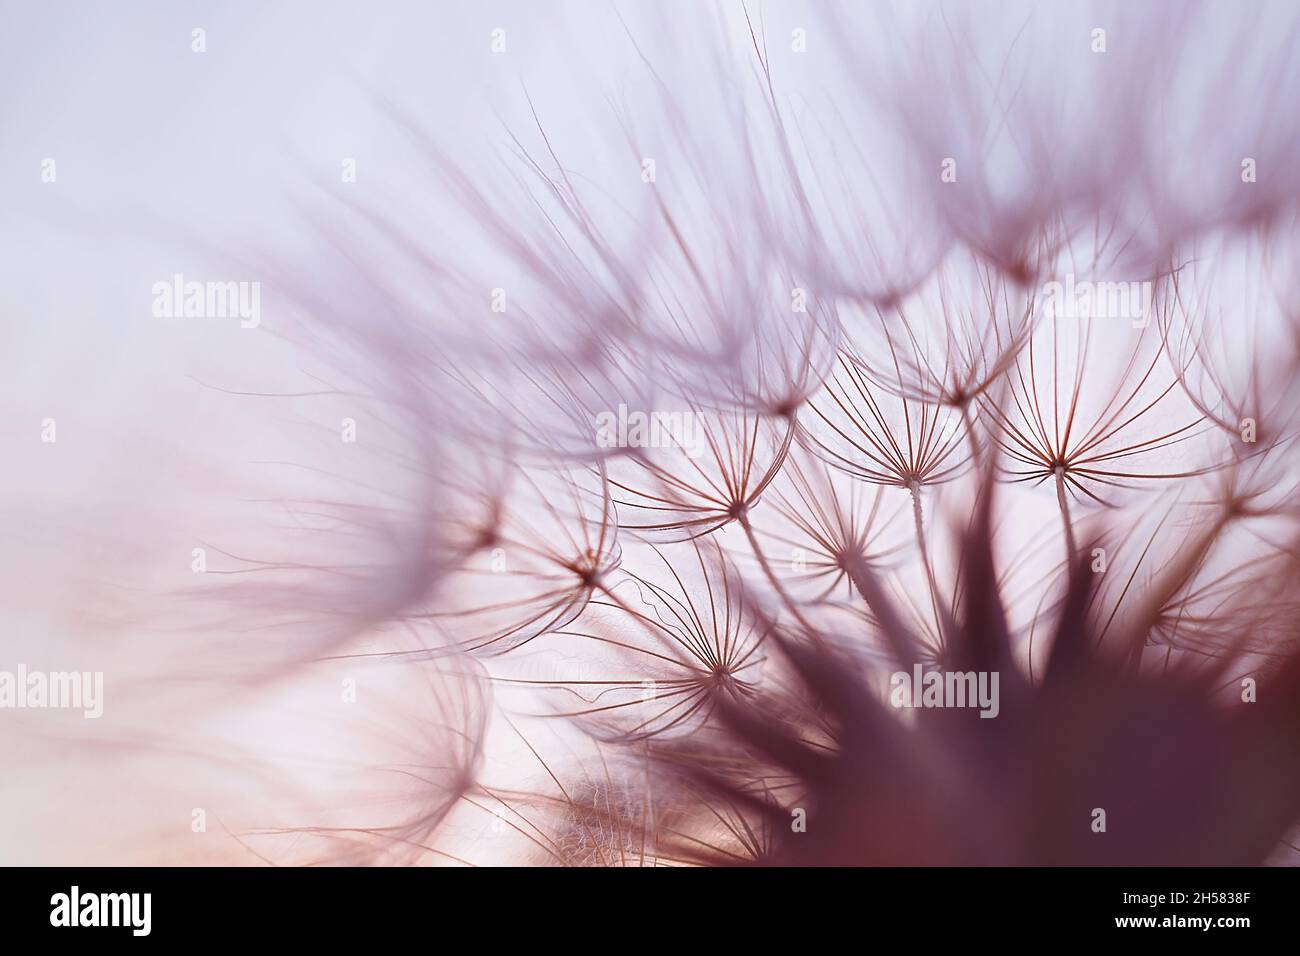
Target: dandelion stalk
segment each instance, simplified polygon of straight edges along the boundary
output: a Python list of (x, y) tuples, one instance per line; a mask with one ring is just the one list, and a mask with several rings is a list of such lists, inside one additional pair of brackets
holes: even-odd
[(1071, 565), (1075, 558), (1076, 552), (1076, 545), (1073, 527), (1066, 498), (1065, 483), (1065, 467), (1057, 465), (1054, 470), (1057, 498), (1062, 520), (1065, 542), (1067, 568)]
[(784, 605), (806, 634), (814, 636), (818, 633), (801, 612), (786, 588), (774, 571), (757, 538), (747, 514), (740, 516), (738, 520), (757, 559), (764, 574)]
[(943, 646), (943, 636), (944, 632), (939, 607), (938, 588), (926, 542), (920, 493), (920, 483), (912, 479), (907, 485), (912, 501), (915, 529), (921, 560), (926, 576), (932, 611), (941, 650)]

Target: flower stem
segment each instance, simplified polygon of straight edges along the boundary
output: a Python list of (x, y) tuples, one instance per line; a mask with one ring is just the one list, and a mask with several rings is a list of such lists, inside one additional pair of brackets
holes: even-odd
[(776, 575), (759, 543), (747, 516), (741, 515), (738, 520), (759, 563), (762, 570), (780, 598), (783, 604), (807, 634), (811, 636), (815, 635), (815, 631), (799, 610), (790, 595)]
[(907, 484), (912, 500), (916, 535), (927, 580), (936, 629), (936, 635), (941, 649), (944, 644), (944, 633), (939, 611), (938, 588), (929, 555), (924, 532), (923, 515), (920, 497), (920, 482), (911, 479)]
[(977, 472), (982, 464), (982, 453), (974, 429), (973, 422), (970, 416), (968, 405), (964, 402), (959, 405), (959, 409), (962, 423), (971, 447), (972, 456)]
[(1065, 472), (1063, 467), (1058, 465), (1054, 468), (1058, 503), (1064, 527), (1067, 557), (1067, 570), (1069, 570), (1075, 560), (1076, 554), (1076, 543), (1065, 492)]

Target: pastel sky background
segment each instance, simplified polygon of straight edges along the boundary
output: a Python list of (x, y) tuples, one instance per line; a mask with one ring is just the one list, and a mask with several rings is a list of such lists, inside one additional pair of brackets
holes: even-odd
[[(190, 810), (215, 801), (245, 807), (292, 789), (279, 822), (289, 822), (313, 788), (340, 785), (334, 767), (364, 738), (370, 763), (410, 745), (399, 724), (359, 725), (321, 741), (311, 723), (335, 677), (248, 688), (244, 699), (217, 694), (194, 673), (160, 688), (154, 675), (187, 656), (186, 640), (241, 639), (218, 622), (186, 620), (194, 543), (270, 534), (244, 506), (282, 488), (263, 462), (317, 462), (340, 408), (231, 393), (286, 394), (310, 390), (322, 368), (321, 348), (277, 289), (283, 262), (330, 295), (346, 293), (338, 262), (373, 252), (365, 238), (334, 231), (341, 203), (386, 214), (467, 269), (490, 276), (501, 262), (478, 221), (459, 210), (386, 105), (412, 120), (479, 183), (509, 193), (513, 132), (530, 151), (550, 146), (595, 191), (635, 190), (637, 167), (620, 122), (627, 122), (690, 209), (727, 192), (736, 118), (765, 110), (742, 6), (675, 0), (608, 5), (591, 2), (152, 2), (105, 4), (0, 0), (0, 452), (0, 663), (108, 672), (107, 716), (94, 727), (64, 716), (0, 714), (0, 763), (25, 770), (0, 775), (0, 863), (248, 860), (239, 845), (196, 848), (188, 841)], [(1295, 35), (1284, 5), (1264, 6), (1249, 22), (1249, 58), (1230, 39), (1243, 31), (1222, 7), (1207, 6), (1183, 58), (1166, 63), (1162, 124), (1139, 143), (1116, 105), (1148, 88), (1122, 71), (1149, 58), (1151, 38), (1178, 7), (1157, 4), (1111, 28), (1115, 70), (1098, 81), (1086, 31), (1124, 7), (990, 5), (975, 34), (945, 24), (939, 6), (881, 6), (870, 19), (847, 5), (848, 35), (805, 3), (752, 3), (752, 21), (770, 37), (781, 96), (858, 145), (883, 152), (880, 215), (900, 215), (910, 159), (867, 94), (885, 88), (958, 110), (970, 94), (944, 51), (974, 50), (994, 69), (1006, 55), (1030, 78), (1015, 119), (1043, 121), (1043, 146), (1061, 173), (1152, 161), (1171, 194), (1212, 202), (1248, 149), (1293, 176), (1294, 68), (1268, 73), (1274, 52)], [(151, 314), (152, 285), (179, 273), (191, 278), (264, 282), (261, 325), (254, 331), (222, 319), (160, 319)], [(688, 119), (712, 130), (702, 182), (673, 183), (674, 112), (662, 110), (663, 90)], [(1026, 178), (1003, 131), (989, 131), (990, 196), (1015, 195)], [(1028, 498), (1013, 520), (1029, 536), (1054, 514), (1054, 501)], [(474, 335), (478, 315), (445, 314), (447, 335)], [(790, 30), (808, 28), (809, 54), (789, 57)], [(638, 232), (615, 216), (609, 226), (634, 250)], [(56, 420), (58, 443), (40, 442), (43, 420)], [(341, 183), (340, 164), (355, 158), (357, 182)], [(491, 52), (493, 29), (506, 30), (507, 53)], [(716, 82), (719, 74), (741, 77), (743, 94)], [(205, 30), (206, 53), (191, 51), (193, 29)], [(381, 316), (355, 315), (360, 329), (380, 328)], [(388, 676), (384, 691), (400, 698), (404, 678)], [(56, 162), (57, 181), (42, 182), (44, 160)], [(1259, 102), (1277, 94), (1287, 111)], [(1011, 48), (1026, 23), (1030, 42)], [(492, 760), (510, 765), (510, 745)]]

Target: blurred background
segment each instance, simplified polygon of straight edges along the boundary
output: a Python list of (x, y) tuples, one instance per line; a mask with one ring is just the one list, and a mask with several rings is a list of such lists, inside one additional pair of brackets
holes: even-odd
[[(412, 2), (47, 3), (1, 0), (0, 134), (0, 667), (104, 672), (104, 718), (49, 711), (0, 713), (0, 864), (304, 862), (333, 854), (296, 829), (444, 818), (440, 797), (480, 774), (521, 785), (544, 772), (511, 723), (495, 717), (483, 666), (400, 670), (337, 657), (373, 646), (425, 646), (402, 613), (446, 557), (426, 528), (467, 507), (444, 472), (466, 464), (461, 433), (498, 426), (454, 416), (419, 364), (507, 347), (517, 333), (492, 329), (491, 289), (543, 304), (546, 285), (502, 235), (532, 236), (567, 198), (530, 177), (530, 162), (570, 176), (623, 263), (666, 272), (666, 230), (645, 224), (664, 201), (709, 269), (737, 236), (778, 244), (753, 222), (791, 222), (783, 253), (809, 289), (866, 301), (905, 293), (959, 242), (1024, 278), (1049, 271), (1014, 239), (1063, 209), (1116, 208), (1113, 277), (1144, 278), (1182, 242), (1233, 242), (1261, 222), (1291, 215), (1300, 177), (1294, 11), (1265, 3), (1243, 17), (1224, 4), (951, 4)], [(260, 284), (260, 320), (155, 315), (153, 286), (180, 273), (188, 280)], [(424, 862), (500, 862), (513, 854), (491, 813), (470, 813)], [(1015, 488), (1007, 526), (1019, 553), (1056, 514), (1055, 498)], [(531, 312), (532, 334), (565, 343), (577, 294)], [(821, 242), (811, 254), (787, 186), (795, 175), (807, 182)], [(351, 515), (346, 536), (314, 522), (310, 502)], [(956, 156), (962, 199), (940, 193), (940, 162)], [(252, 566), (288, 572), (281, 588), (242, 585)], [(1257, 159), (1260, 177), (1249, 204), (1240, 202), (1242, 157)], [(390, 778), (392, 768), (420, 767), (426, 787)], [(1213, 287), (1236, 302), (1251, 273)], [(645, 192), (644, 159), (654, 158), (660, 192)], [(797, 148), (786, 157), (773, 145), (778, 124)]]

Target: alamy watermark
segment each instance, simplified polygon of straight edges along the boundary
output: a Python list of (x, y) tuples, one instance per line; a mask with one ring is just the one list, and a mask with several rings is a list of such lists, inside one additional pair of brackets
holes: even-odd
[(186, 280), (183, 274), (177, 273), (169, 280), (160, 280), (152, 286), (153, 303), (152, 308), (153, 316), (161, 318), (239, 318), (241, 328), (256, 328), (260, 323), (260, 281), (208, 281)]
[(51, 910), (49, 920), (52, 927), (130, 927), (134, 936), (141, 937), (151, 935), (151, 893), (83, 893), (78, 885), (72, 885), (68, 893), (55, 893), (50, 900)]
[(22, 663), (13, 671), (0, 670), (0, 709), (55, 709), (82, 710), (85, 719), (97, 719), (103, 715), (103, 672), (57, 672), (31, 671)]
[(910, 673), (906, 671), (895, 672), (891, 677), (890, 704), (896, 708), (980, 708), (980, 718), (996, 718), (1000, 712), (999, 693), (999, 672), (964, 672), (933, 670), (926, 672), (918, 662)]
[(1134, 328), (1146, 328), (1150, 321), (1153, 294), (1151, 281), (1124, 281), (1102, 282), (1087, 280), (1077, 281), (1073, 273), (1064, 275), (1064, 281), (1051, 281), (1044, 284), (1039, 294), (1039, 307), (1055, 317), (1071, 318), (1125, 319), (1131, 321)]
[(602, 448), (680, 448), (691, 458), (697, 458), (705, 450), (705, 427), (702, 416), (698, 413), (686, 411), (629, 411), (627, 404), (619, 404), (616, 411), (603, 411), (596, 415), (595, 421), (597, 445)]

